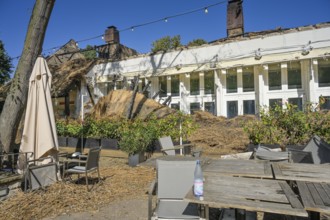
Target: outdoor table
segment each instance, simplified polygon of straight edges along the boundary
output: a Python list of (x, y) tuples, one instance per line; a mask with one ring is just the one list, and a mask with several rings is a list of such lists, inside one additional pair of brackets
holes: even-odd
[(234, 160), (224, 159), (218, 159), (216, 160), (211, 160), (207, 162), (203, 168), (203, 172), (206, 173), (213, 173), (230, 176), (249, 177), (258, 178), (273, 179), (273, 177), (271, 165), (269, 161), (253, 160), (238, 160), (232, 159)]
[(302, 181), (317, 182), (323, 182), (330, 183), (330, 166), (326, 164), (313, 164), (293, 163), (272, 163), (273, 172), (274, 172), (275, 179), (280, 180)]
[(313, 182), (297, 181), (297, 184), (300, 196), (305, 209), (311, 213), (311, 219), (319, 220), (320, 218), (320, 213), (330, 214), (330, 184), (328, 183), (317, 183)]
[(256, 211), (296, 216), (307, 217), (308, 215), (303, 206), (288, 184), (284, 181), (265, 179), (248, 178), (240, 177), (224, 176), (220, 174), (204, 172), (205, 181), (204, 184), (204, 192), (203, 199), (196, 198), (193, 194), (193, 190), (191, 188), (183, 200), (203, 205), (207, 207), (220, 208), (231, 208), (240, 209), (248, 211)]

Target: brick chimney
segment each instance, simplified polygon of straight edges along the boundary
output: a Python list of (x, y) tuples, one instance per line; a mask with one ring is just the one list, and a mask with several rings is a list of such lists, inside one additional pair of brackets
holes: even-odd
[(238, 36), (244, 34), (244, 28), (243, 9), (242, 5), (243, 1), (241, 0), (228, 0), (227, 11), (227, 37), (231, 37)]
[(104, 39), (106, 43), (116, 43), (114, 44), (120, 43), (119, 32), (115, 26), (109, 26), (105, 31)]

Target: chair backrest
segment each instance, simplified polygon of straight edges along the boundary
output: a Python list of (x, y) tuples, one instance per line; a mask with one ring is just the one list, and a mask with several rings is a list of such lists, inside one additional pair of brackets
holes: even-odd
[(314, 164), (312, 153), (313, 152), (299, 150), (293, 149), (288, 149), (288, 150), (290, 153), (291, 158), (291, 162), (296, 163), (307, 163)]
[(86, 163), (86, 170), (89, 170), (95, 168), (99, 166), (99, 159), (100, 155), (101, 147), (94, 147), (96, 148), (91, 148), (89, 151)]
[[(167, 150), (165, 149), (173, 148), (174, 146), (174, 145), (170, 136), (165, 136), (167, 137), (163, 137), (159, 138), (159, 142), (162, 149)], [(166, 153), (168, 155), (175, 155), (175, 150), (168, 150), (163, 153)]]
[(329, 144), (328, 144), (318, 136), (316, 135), (314, 135), (303, 150), (304, 151), (311, 152), (312, 154), (313, 160), (315, 164), (330, 163), (330, 148)]
[(196, 164), (196, 160), (188, 161), (173, 161), (157, 160), (157, 170), (158, 186), (157, 191), (158, 199), (183, 199), (190, 189), (192, 188), (194, 179), (194, 172)]
[(277, 152), (262, 150), (257, 150), (256, 153), (256, 158), (263, 160), (278, 161), (289, 161), (290, 157), (290, 153), (286, 151), (282, 152)]

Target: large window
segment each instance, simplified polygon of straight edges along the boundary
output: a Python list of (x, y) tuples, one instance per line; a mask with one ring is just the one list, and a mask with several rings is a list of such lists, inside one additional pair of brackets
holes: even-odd
[(243, 103), (243, 107), (244, 115), (249, 114), (250, 114), (254, 115), (255, 113), (255, 101), (253, 100), (244, 100)]
[(180, 75), (172, 75), (171, 78), (171, 96), (179, 96), (180, 81), (179, 76)]
[(319, 87), (329, 87), (330, 85), (330, 60), (328, 59), (319, 59), (318, 62), (318, 79)]
[(288, 101), (290, 104), (297, 106), (297, 108), (300, 112), (301, 111), (303, 110), (302, 99), (303, 98), (289, 98)]
[(281, 78), (281, 69), (280, 64), (271, 64), (269, 65), (268, 66), (268, 78), (269, 90), (280, 90), (282, 89)]
[(204, 103), (205, 107), (205, 111), (206, 111), (214, 115), (215, 115), (215, 103), (213, 102), (206, 102)]
[(269, 108), (275, 108), (277, 106), (282, 106), (282, 99), (269, 99)]
[(118, 90), (123, 88), (123, 81), (117, 81), (115, 82), (116, 90)]
[(179, 103), (172, 103), (171, 106), (172, 109), (180, 110), (180, 106)]
[(227, 71), (226, 80), (226, 85), (227, 93), (236, 93), (237, 91), (237, 74), (236, 69), (230, 69)]
[(296, 61), (294, 62), (292, 62), (288, 63), (288, 69), (287, 67), (288, 73), (288, 89), (298, 89), (302, 88), (301, 71), (301, 67), (300, 62)]
[(253, 67), (244, 67), (243, 70), (243, 92), (249, 92), (254, 91), (254, 74)]
[(193, 95), (198, 95), (200, 94), (199, 79), (199, 73), (194, 73), (190, 74), (190, 94)]
[(200, 110), (200, 103), (190, 103), (190, 113), (193, 114), (195, 113), (193, 112)]
[(205, 90), (205, 94), (214, 94), (214, 73), (213, 71), (209, 71), (204, 73), (204, 82)]
[(163, 76), (159, 77), (159, 89), (160, 87), (159, 96), (162, 97), (166, 97), (167, 95), (167, 78), (166, 76)]
[(237, 116), (238, 114), (238, 102), (236, 101), (227, 101), (227, 118), (232, 118)]

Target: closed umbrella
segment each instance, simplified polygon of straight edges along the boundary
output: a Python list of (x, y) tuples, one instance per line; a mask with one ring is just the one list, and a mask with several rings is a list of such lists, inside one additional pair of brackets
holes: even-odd
[(46, 60), (42, 57), (38, 57), (34, 66), (29, 82), (29, 88), (23, 133), (20, 148), (20, 152), (33, 152), (33, 154), (27, 158), (30, 160), (48, 156), (52, 156), (57, 160), (58, 148), (58, 142), (56, 130), (55, 120), (51, 97), (50, 91), (51, 89), (51, 82), (52, 76), (47, 65)]

